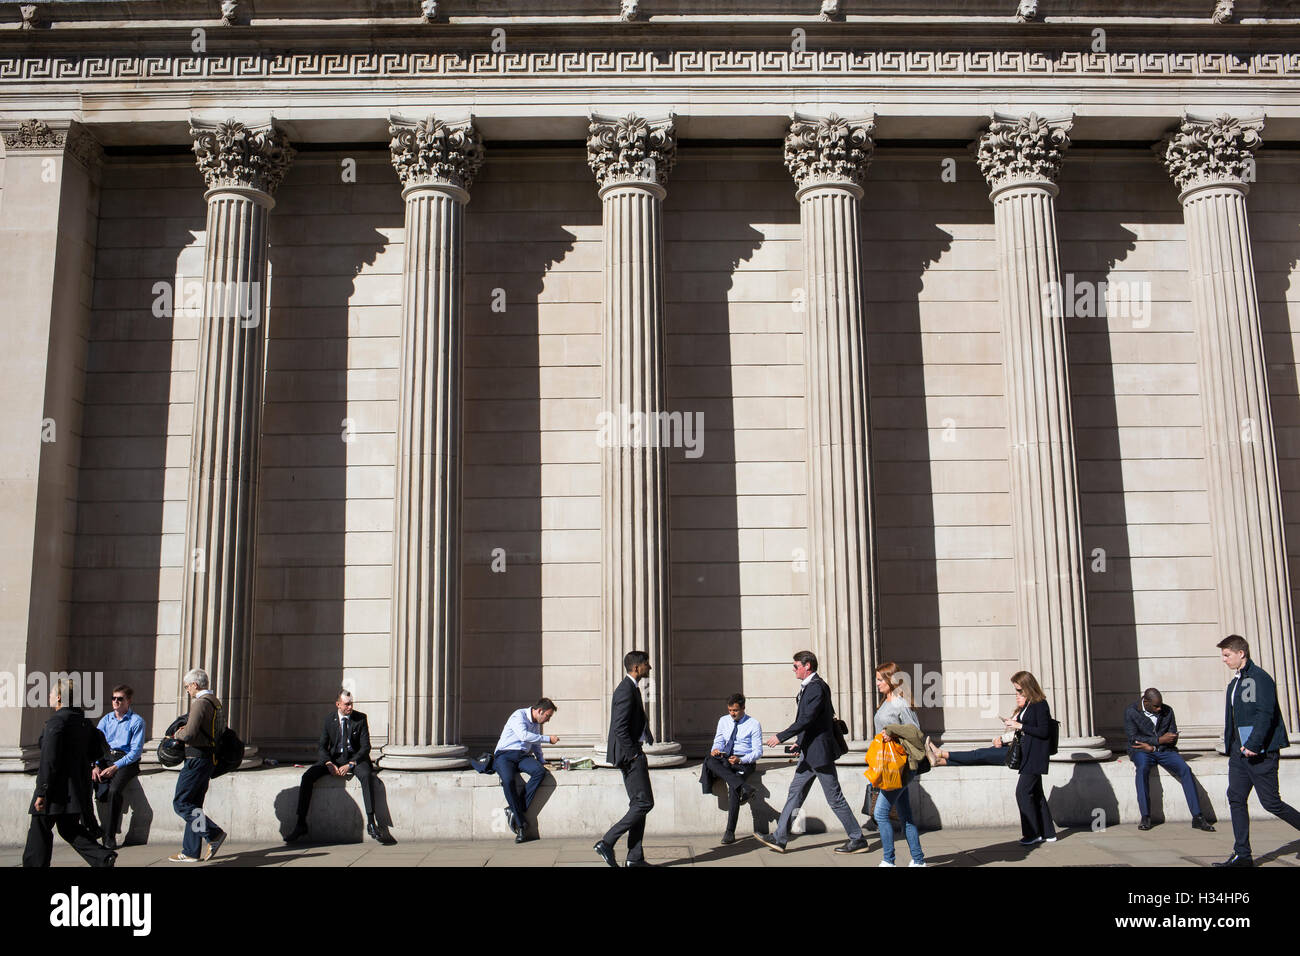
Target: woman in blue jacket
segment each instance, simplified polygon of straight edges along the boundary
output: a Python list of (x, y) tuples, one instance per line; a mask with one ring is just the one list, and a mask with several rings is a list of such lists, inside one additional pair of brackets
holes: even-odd
[(1021, 670), (1012, 676), (1011, 681), (1016, 694), (1016, 707), (1019, 719), (1005, 719), (1007, 729), (1016, 731), (1021, 740), (1021, 757), (1016, 797), (1020, 812), (1022, 831), (1021, 845), (1030, 846), (1043, 842), (1054, 842), (1057, 836), (1043, 789), (1042, 777), (1048, 770), (1052, 724), (1050, 710), (1040, 685), (1031, 673)]

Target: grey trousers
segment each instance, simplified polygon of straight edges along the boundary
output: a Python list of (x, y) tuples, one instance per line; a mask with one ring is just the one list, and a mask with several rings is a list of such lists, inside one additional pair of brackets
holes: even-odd
[(814, 781), (819, 781), (831, 809), (844, 827), (849, 838), (855, 840), (862, 837), (862, 831), (841, 791), (834, 765), (816, 769), (801, 761), (798, 765), (790, 786), (786, 802), (779, 818), (774, 840), (782, 844), (788, 842), (790, 821), (803, 802)]

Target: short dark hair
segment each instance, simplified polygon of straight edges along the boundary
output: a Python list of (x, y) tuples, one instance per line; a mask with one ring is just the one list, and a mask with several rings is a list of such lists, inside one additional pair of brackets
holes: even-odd
[(345, 687), (341, 687), (336, 696), (336, 701), (341, 700), (345, 697), (355, 699), (353, 692)]
[(793, 661), (808, 665), (813, 671), (817, 671), (817, 657), (810, 651), (802, 650), (793, 654)]
[(127, 700), (133, 699), (134, 694), (133, 690), (129, 685), (123, 684), (119, 684), (112, 689), (113, 694), (122, 693), (129, 699)]
[(637, 665), (648, 663), (649, 657), (647, 652), (639, 650), (633, 650), (626, 653), (623, 660), (624, 668), (626, 672), (630, 672)]
[(1142, 699), (1144, 701), (1162, 700), (1162, 696), (1159, 690), (1155, 686), (1147, 689), (1143, 692)]
[(546, 697), (541, 697), (533, 707), (534, 710), (545, 712), (547, 711), (554, 712), (558, 710), (553, 701)]
[(744, 695), (740, 693), (733, 693), (727, 700), (727, 706), (738, 705), (744, 708), (746, 704), (746, 699)]
[(1244, 653), (1248, 658), (1250, 653), (1248, 642), (1240, 635), (1233, 634), (1225, 638), (1216, 645), (1220, 649), (1227, 649)]

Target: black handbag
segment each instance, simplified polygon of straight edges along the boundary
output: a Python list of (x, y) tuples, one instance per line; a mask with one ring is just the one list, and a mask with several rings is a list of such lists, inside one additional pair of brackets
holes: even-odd
[(1019, 770), (1022, 764), (1022, 733), (1017, 730), (1011, 743), (1007, 746), (1006, 763), (1006, 768), (1014, 770)]

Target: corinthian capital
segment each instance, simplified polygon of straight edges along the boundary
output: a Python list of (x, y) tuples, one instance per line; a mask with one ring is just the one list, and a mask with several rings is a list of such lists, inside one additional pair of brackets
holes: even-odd
[(600, 187), (621, 183), (649, 183), (664, 186), (675, 161), (675, 123), (672, 115), (662, 119), (650, 119), (633, 115), (620, 118), (607, 117), (591, 114), (587, 141), (588, 161)]
[(448, 185), (468, 191), (486, 157), (481, 137), (470, 118), (447, 123), (433, 117), (415, 121), (392, 115), (389, 128), (391, 160), (404, 187), (415, 185)]
[(221, 187), (240, 187), (253, 189), (272, 194), (280, 185), (295, 155), (284, 134), (271, 124), (248, 126), (236, 119), (217, 122), (191, 120), (190, 131), (198, 167), (209, 189)]
[(820, 185), (849, 185), (860, 186), (869, 166), (873, 151), (874, 116), (857, 119), (844, 119), (835, 114), (825, 117), (805, 116), (795, 113), (784, 141), (784, 162), (799, 188)]
[(1262, 141), (1260, 131), (1265, 123), (1262, 115), (1241, 117), (1224, 114), (1214, 117), (1189, 114), (1185, 114), (1180, 127), (1163, 141), (1161, 150), (1165, 166), (1181, 191), (1197, 186), (1221, 184), (1240, 185), (1254, 180), (1254, 153)]
[(977, 155), (979, 168), (992, 189), (1020, 183), (1039, 183), (1055, 181), (1066, 150), (1070, 143), (1068, 132), (1072, 125), (1070, 116), (1046, 118), (1032, 112), (1022, 115), (995, 113), (989, 128), (980, 138)]

